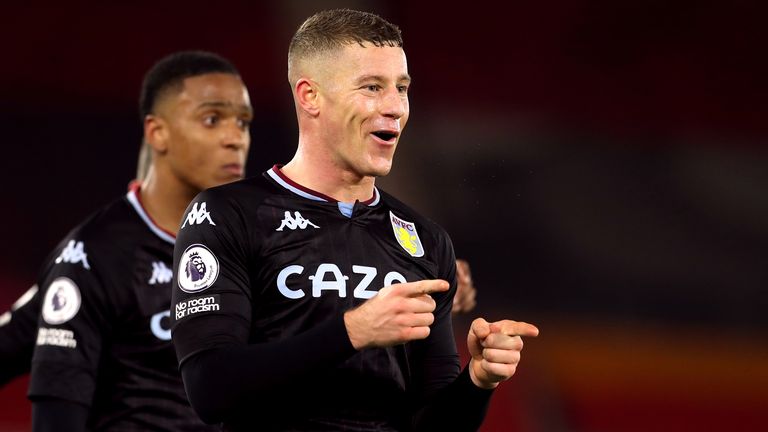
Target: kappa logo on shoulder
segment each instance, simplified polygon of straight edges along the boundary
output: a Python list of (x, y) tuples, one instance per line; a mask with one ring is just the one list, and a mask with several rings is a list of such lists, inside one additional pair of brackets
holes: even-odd
[(161, 261), (153, 261), (152, 264), (153, 269), (151, 277), (148, 283), (150, 285), (169, 283), (172, 279), (173, 273), (171, 269), (167, 267), (165, 263)]
[(280, 226), (275, 231), (283, 231), (284, 228), (287, 228), (291, 230), (302, 229), (306, 229), (309, 225), (317, 229), (319, 227), (307, 219), (302, 216), (299, 211), (295, 211), (293, 217), (290, 211), (285, 211), (283, 219)]
[(184, 223), (181, 228), (182, 229), (188, 225), (192, 225), (201, 224), (206, 221), (211, 225), (215, 226), (216, 224), (212, 221), (210, 212), (206, 209), (206, 202), (197, 203), (196, 202), (188, 213)]
[(62, 251), (60, 255), (56, 258), (55, 263), (58, 264), (63, 262), (73, 264), (82, 263), (85, 269), (91, 270), (87, 259), (87, 255), (84, 250), (84, 245), (82, 241), (70, 240), (67, 245)]

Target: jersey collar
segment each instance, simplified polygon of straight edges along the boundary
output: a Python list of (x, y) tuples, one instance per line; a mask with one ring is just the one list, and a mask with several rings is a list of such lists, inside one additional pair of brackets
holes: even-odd
[[(339, 201), (333, 198), (303, 186), (295, 182), (286, 176), (280, 169), (282, 165), (275, 164), (271, 169), (266, 172), (274, 181), (284, 188), (295, 194), (311, 200), (325, 202), (338, 203)], [(360, 203), (369, 206), (374, 206), (378, 204), (380, 200), (380, 194), (377, 188), (374, 186), (373, 196), (367, 200)]]
[(176, 238), (174, 234), (158, 226), (152, 218), (146, 211), (141, 201), (140, 188), (140, 182), (134, 180), (129, 186), (129, 190), (126, 197), (134, 209), (152, 232), (163, 240), (173, 245)]

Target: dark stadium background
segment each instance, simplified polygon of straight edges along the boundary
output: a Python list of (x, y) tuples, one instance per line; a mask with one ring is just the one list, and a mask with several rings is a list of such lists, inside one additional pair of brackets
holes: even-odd
[[(256, 110), (248, 172), (252, 175), (291, 158), (296, 139), (294, 113), (285, 74), (287, 42), (297, 24), (317, 9), (342, 5), (378, 12), (402, 27), (412, 76), (411, 117), (390, 176), (379, 184), (442, 225), (451, 233), (458, 255), (470, 261), (479, 291), (477, 314), (492, 319), (508, 317), (538, 324), (541, 338), (527, 340), (519, 375), (497, 392), (483, 431), (755, 431), (768, 422), (768, 142), (768, 78), (766, 8), (758, 1), (671, 1), (619, 2), (606, 0), (478, 2), (335, 1), (289, 1), (64, 3), (54, 6), (15, 3), (1, 6), (0, 126), (5, 154), (0, 160), (0, 173), (5, 189), (0, 227), (0, 308), (5, 309), (30, 285), (43, 258), (70, 228), (93, 210), (124, 192), (134, 173), (141, 130), (136, 104), (142, 74), (161, 56), (178, 49), (208, 49), (230, 58), (241, 70)], [(26, 378), (0, 390), (0, 431), (28, 430), (29, 406), (24, 397)], [(460, 344), (471, 317), (460, 317), (456, 323)]]

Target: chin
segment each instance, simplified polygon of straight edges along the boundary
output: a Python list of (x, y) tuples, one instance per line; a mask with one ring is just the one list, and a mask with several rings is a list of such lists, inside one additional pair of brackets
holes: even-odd
[(380, 177), (388, 175), (391, 170), (392, 166), (392, 160), (380, 160), (379, 163), (371, 163), (368, 168), (369, 176)]

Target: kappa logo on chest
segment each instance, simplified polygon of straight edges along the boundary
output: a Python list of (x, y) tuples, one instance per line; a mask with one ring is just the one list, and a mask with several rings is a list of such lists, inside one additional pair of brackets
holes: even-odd
[(320, 227), (318, 226), (302, 216), (299, 211), (295, 211), (292, 216), (290, 211), (284, 211), (284, 218), (281, 222), (280, 226), (275, 231), (282, 231), (286, 228), (290, 230), (294, 230), (298, 229), (303, 230), (311, 226), (316, 229)]
[(149, 285), (163, 284), (171, 282), (173, 274), (172, 270), (162, 261), (152, 261), (152, 274), (150, 279), (148, 282)]

